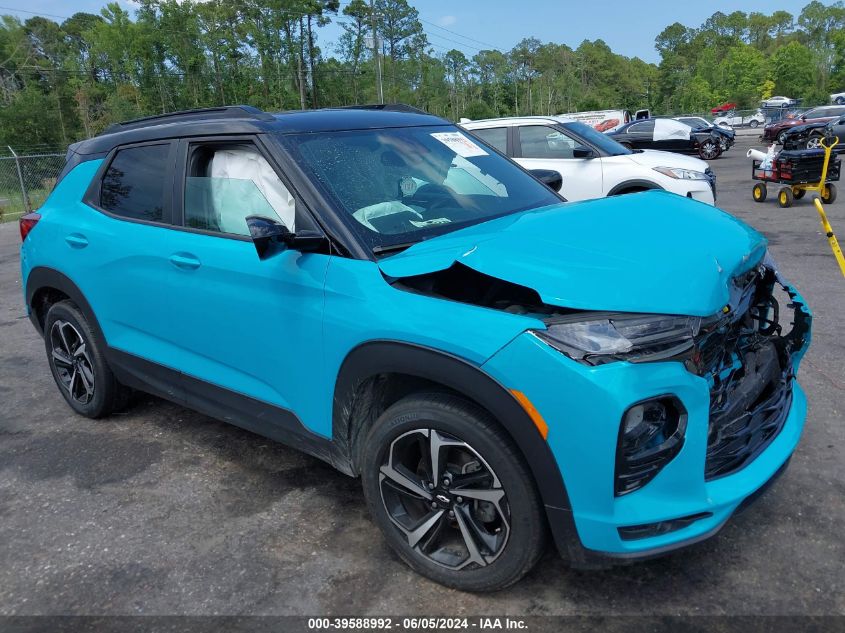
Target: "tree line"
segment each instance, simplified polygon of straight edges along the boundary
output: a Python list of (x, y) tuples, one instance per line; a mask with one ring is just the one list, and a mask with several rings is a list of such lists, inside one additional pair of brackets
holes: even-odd
[[(244, 102), (271, 111), (377, 102), (376, 76), (381, 71), (384, 101), (407, 103), (448, 118), (562, 113), (596, 108), (647, 108), (664, 113), (705, 111), (719, 102), (732, 101), (749, 108), (773, 93), (803, 98), (806, 105), (827, 101), (829, 91), (845, 90), (845, 9), (841, 1), (829, 6), (813, 0), (797, 16), (785, 11), (715, 13), (697, 28), (675, 23), (663, 30), (654, 43), (662, 59), (658, 65), (616, 54), (603, 40), (583, 41), (577, 48), (527, 37), (507, 52), (432, 24), (426, 27), (417, 10), (405, 0), (211, 0), (203, 3), (172, 0), (140, 0), (132, 15), (115, 2), (105, 5), (98, 15), (79, 12), (66, 17), (37, 15), (23, 20), (8, 15), (0, 17), (0, 144), (26, 149), (54, 148), (98, 133), (113, 122), (169, 111)], [(324, 41), (324, 28), (331, 22), (337, 22), (342, 32), (336, 41)]]

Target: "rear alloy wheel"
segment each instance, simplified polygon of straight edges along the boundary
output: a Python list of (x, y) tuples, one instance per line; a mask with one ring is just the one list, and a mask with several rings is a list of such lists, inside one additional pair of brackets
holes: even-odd
[(473, 404), (453, 395), (433, 393), (407, 397), (387, 409), (371, 428), (364, 451), (362, 477), (367, 504), (393, 550), (416, 571), (441, 584), (467, 591), (496, 591), (517, 581), (534, 566), (542, 553), (545, 534), (545, 519), (527, 467), (493, 419)]
[(52, 324), (49, 334), (51, 349), (51, 363), (58, 378), (58, 382), (72, 400), (82, 405), (88, 404), (94, 396), (95, 384), (95, 374), (93, 364), (87, 349), (87, 344), (85, 340), (73, 324), (68, 321), (57, 319)]
[(755, 119), (753, 119), (749, 122), (749, 126), (752, 128), (757, 128), (759, 125), (759, 121)]
[(78, 413), (91, 418), (99, 418), (125, 406), (129, 398), (130, 390), (118, 382), (111, 371), (97, 343), (93, 330), (85, 317), (75, 304), (70, 301), (60, 301), (51, 306), (45, 318), (44, 335), (46, 351), (54, 379), (61, 393), (71, 408)]
[(708, 139), (701, 143), (699, 147), (699, 155), (702, 160), (712, 160), (718, 158), (721, 153), (721, 149), (718, 143), (711, 139)]

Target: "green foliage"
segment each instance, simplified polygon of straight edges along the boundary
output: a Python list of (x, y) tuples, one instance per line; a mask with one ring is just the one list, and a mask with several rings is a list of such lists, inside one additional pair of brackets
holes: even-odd
[(845, 7), (841, 1), (826, 5), (815, 0), (804, 7), (797, 18), (787, 11), (776, 11), (769, 15), (758, 12), (748, 14), (738, 11), (727, 14), (716, 12), (696, 30), (677, 23), (666, 28), (656, 39), (656, 48), (661, 54), (657, 83), (659, 93), (656, 100), (666, 112), (689, 111), (692, 107), (704, 111), (712, 107), (705, 103), (708, 86), (711, 94), (710, 105), (732, 100), (742, 107), (753, 108), (765, 97), (780, 94), (802, 99), (805, 105), (827, 102), (829, 91), (836, 91), (845, 81)]
[(779, 48), (772, 56), (770, 60), (771, 76), (775, 84), (774, 90), (777, 94), (792, 95), (804, 95), (814, 88), (814, 78), (812, 70), (814, 66), (814, 57), (812, 51), (806, 46), (796, 41), (791, 41), (786, 45)]
[[(805, 99), (804, 104), (827, 101), (829, 92), (845, 90), (845, 5), (810, 1), (797, 16), (785, 11), (715, 13), (697, 28), (675, 22), (666, 27), (654, 41), (662, 60), (658, 66), (614, 53), (603, 40), (584, 41), (576, 48), (527, 36), (510, 51), (482, 50), (472, 55), (430, 43), (416, 8), (405, 0), (317, 0), (139, 0), (131, 5), (111, 1), (97, 14), (77, 13), (60, 23), (43, 16), (22, 21), (5, 15), (0, 21), (0, 143), (24, 147), (58, 146), (98, 133), (114, 121), (175, 110), (245, 102), (271, 111), (377, 102), (376, 78), (380, 67), (386, 102), (401, 101), (449, 118), (566, 113), (583, 109), (648, 108), (661, 113), (704, 111), (721, 102), (734, 101), (745, 107), (755, 107), (763, 97), (778, 93)], [(332, 20), (340, 21), (342, 32), (336, 43), (321, 40), (322, 28)], [(372, 46), (375, 31), (379, 64)]]

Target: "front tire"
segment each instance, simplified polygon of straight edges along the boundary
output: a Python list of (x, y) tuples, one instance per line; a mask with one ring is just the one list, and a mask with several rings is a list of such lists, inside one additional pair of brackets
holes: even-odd
[(807, 140), (805, 144), (805, 148), (809, 150), (810, 149), (819, 149), (821, 146), (821, 142), (823, 135), (813, 134)]
[(52, 374), (61, 394), (74, 411), (89, 418), (101, 418), (126, 405), (130, 391), (117, 381), (108, 365), (87, 319), (73, 302), (65, 300), (53, 304), (46, 315), (44, 331), (45, 347)]
[(510, 586), (532, 569), (544, 551), (546, 526), (541, 504), (525, 462), (493, 418), (474, 404), (456, 396), (439, 393), (409, 395), (387, 409), (374, 424), (367, 437), (362, 462), (362, 481), (368, 507), (390, 546), (415, 571), (443, 585), (466, 591), (494, 591)]
[(837, 195), (837, 190), (836, 186), (832, 183), (827, 183), (823, 189), (820, 196), (821, 201), (825, 204), (831, 204), (836, 201)]
[(759, 121), (755, 120), (757, 119), (753, 119), (749, 122), (749, 126), (752, 128), (757, 128), (759, 125)]
[(701, 143), (698, 150), (699, 156), (702, 160), (713, 160), (717, 158), (721, 155), (721, 150), (719, 144), (715, 141), (710, 139)]

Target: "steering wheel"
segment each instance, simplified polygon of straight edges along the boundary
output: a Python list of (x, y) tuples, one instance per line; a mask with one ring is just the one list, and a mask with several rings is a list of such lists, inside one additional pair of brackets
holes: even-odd
[(423, 215), (427, 215), (434, 211), (445, 208), (452, 208), (455, 203), (454, 194), (450, 188), (444, 185), (439, 185), (428, 183), (419, 188), (412, 196), (406, 199), (406, 202), (414, 203), (423, 208)]

